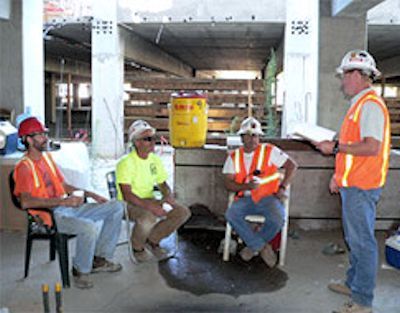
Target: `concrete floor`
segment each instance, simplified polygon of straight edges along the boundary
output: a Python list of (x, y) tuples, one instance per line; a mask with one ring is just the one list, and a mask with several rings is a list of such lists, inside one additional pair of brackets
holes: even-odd
[[(95, 286), (92, 290), (80, 290), (73, 287), (63, 290), (63, 312), (234, 312), (313, 313), (330, 312), (348, 299), (344, 296), (338, 295), (327, 290), (326, 285), (332, 280), (343, 278), (347, 264), (347, 254), (327, 256), (320, 251), (331, 241), (343, 245), (341, 231), (298, 231), (299, 239), (289, 238), (288, 246), (287, 262), (283, 270), (289, 278), (280, 289), (272, 292), (256, 293), (235, 297), (231, 295), (214, 293), (198, 296), (189, 292), (170, 288), (160, 273), (158, 263), (134, 264), (129, 260), (126, 244), (117, 248), (115, 259), (122, 263), (124, 267), (122, 272), (114, 274), (105, 273), (93, 275)], [(0, 312), (6, 312), (8, 307), (9, 312), (42, 312), (41, 284), (46, 283), (50, 285), (51, 312), (55, 312), (54, 295), (54, 283), (60, 279), (58, 262), (48, 262), (48, 248), (45, 243), (35, 242), (35, 248), (31, 260), (30, 273), (28, 279), (21, 279), (23, 272), (25, 234), (18, 232), (4, 232), (0, 233), (1, 247), (1, 293)], [(379, 268), (378, 278), (374, 308), (374, 313), (400, 313), (400, 270)], [(382, 256), (379, 264), (383, 263), (384, 232), (377, 232)], [(243, 276), (242, 281), (246, 285), (246, 272), (238, 269), (237, 274)], [(179, 260), (190, 267), (191, 260)], [(211, 277), (210, 286), (215, 283)]]

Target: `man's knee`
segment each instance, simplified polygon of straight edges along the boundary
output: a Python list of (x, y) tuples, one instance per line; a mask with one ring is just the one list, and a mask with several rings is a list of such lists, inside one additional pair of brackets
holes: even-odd
[(116, 200), (111, 200), (108, 202), (109, 208), (110, 206), (110, 211), (114, 213), (116, 215), (123, 215), (124, 207), (124, 206), (123, 202)]
[(174, 213), (178, 216), (180, 220), (185, 221), (186, 221), (191, 217), (191, 213), (190, 209), (184, 206), (179, 205), (175, 205), (174, 208)]
[(97, 237), (98, 229), (95, 223), (91, 222), (86, 222), (81, 224), (79, 229), (78, 234), (80, 234), (86, 237), (90, 237), (94, 239)]
[(150, 228), (154, 227), (155, 224), (157, 224), (158, 220), (157, 216), (156, 216), (152, 213), (148, 211), (144, 211), (141, 215), (141, 216), (135, 219), (135, 223), (139, 225), (144, 228)]

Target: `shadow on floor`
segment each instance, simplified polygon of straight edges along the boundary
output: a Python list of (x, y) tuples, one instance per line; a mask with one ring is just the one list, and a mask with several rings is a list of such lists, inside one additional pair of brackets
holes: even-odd
[(230, 262), (223, 262), (221, 254), (216, 253), (224, 232), (205, 230), (186, 230), (180, 234), (179, 251), (174, 257), (166, 261), (159, 263), (159, 271), (171, 288), (186, 291), (196, 295), (215, 293), (227, 294), (236, 297), (249, 294), (271, 292), (278, 290), (284, 287), (288, 279), (288, 275), (280, 269), (276, 268), (271, 269), (264, 263), (260, 257), (255, 257), (249, 262), (242, 261), (238, 255), (231, 257)]

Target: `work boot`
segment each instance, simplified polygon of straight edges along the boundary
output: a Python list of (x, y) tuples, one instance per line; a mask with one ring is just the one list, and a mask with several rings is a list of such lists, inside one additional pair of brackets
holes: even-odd
[(133, 249), (133, 253), (136, 260), (141, 263), (151, 261), (153, 260), (153, 255), (150, 253), (144, 248), (139, 250)]
[(264, 262), (271, 268), (275, 266), (277, 262), (277, 258), (276, 254), (273, 250), (271, 245), (270, 244), (266, 244), (262, 250), (260, 251), (260, 255)]
[(72, 269), (72, 273), (75, 287), (79, 288), (80, 289), (89, 289), (93, 287), (94, 286), (92, 281), (89, 278), (89, 274), (87, 273), (83, 273), (79, 272), (76, 268), (73, 267)]
[(92, 270), (91, 273), (108, 272), (117, 272), (122, 270), (122, 265), (118, 263), (114, 263), (105, 259), (106, 258), (95, 256), (93, 262)]
[(337, 283), (332, 283), (328, 284), (328, 289), (334, 292), (348, 296), (351, 296), (351, 292), (350, 288), (343, 284)]
[(147, 241), (147, 245), (152, 254), (155, 256), (158, 261), (166, 260), (167, 259), (171, 257), (166, 249), (160, 247), (160, 245), (158, 244), (153, 243), (149, 241)]
[(251, 260), (253, 257), (257, 255), (257, 252), (255, 252), (248, 247), (246, 246), (241, 250), (239, 254), (242, 259), (243, 260), (247, 262)]
[(372, 308), (370, 307), (361, 306), (361, 305), (351, 302), (344, 304), (342, 308), (337, 311), (333, 311), (333, 313), (372, 313)]

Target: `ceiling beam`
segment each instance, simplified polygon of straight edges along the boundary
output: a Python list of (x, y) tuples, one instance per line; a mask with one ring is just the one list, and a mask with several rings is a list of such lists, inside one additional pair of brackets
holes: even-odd
[(343, 17), (355, 17), (364, 15), (372, 8), (384, 0), (332, 0), (332, 16)]
[[(54, 58), (47, 56), (45, 63), (45, 71), (55, 73), (61, 75), (61, 72), (63, 75), (70, 74), (74, 76), (87, 77), (90, 81), (91, 73), (91, 67), (89, 63), (86, 63), (75, 60), (67, 59)], [(66, 76), (63, 77), (66, 79)]]
[(400, 70), (400, 56), (394, 56), (396, 57), (388, 58), (378, 62), (377, 66), (380, 71), (382, 72), (385, 77), (399, 76)]
[(125, 51), (124, 55), (126, 59), (134, 60), (135, 63), (138, 63), (147, 67), (159, 70), (182, 77), (191, 77), (194, 69), (180, 60), (172, 56), (161, 49), (156, 45), (138, 36), (132, 31), (130, 26), (124, 24), (120, 24), (121, 37), (124, 37)]

